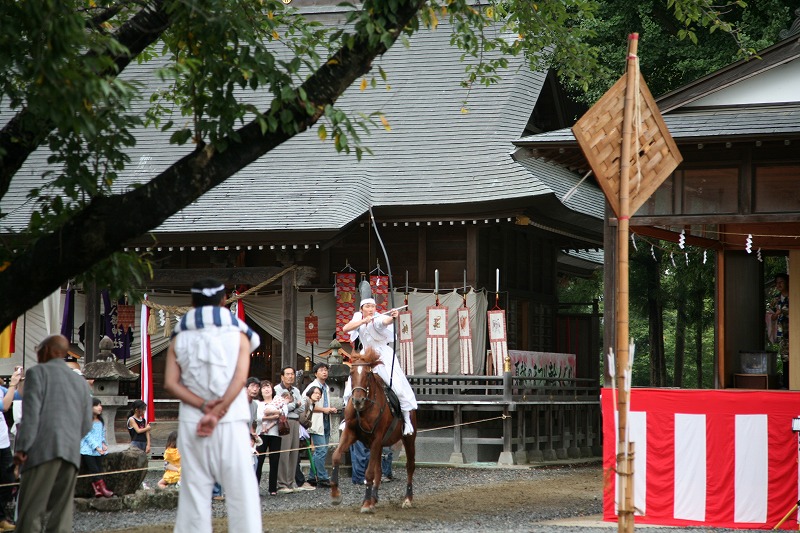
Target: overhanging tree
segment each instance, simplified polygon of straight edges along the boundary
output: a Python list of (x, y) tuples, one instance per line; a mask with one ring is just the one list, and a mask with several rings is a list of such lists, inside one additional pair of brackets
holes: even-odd
[[(495, 0), (476, 3), (464, 0), (367, 0), (357, 5), (344, 5), (349, 21), (340, 28), (325, 27), (309, 21), (277, 0), (88, 0), (31, 0), (0, 5), (0, 107), (4, 121), (0, 136), (0, 217), (4, 214), (1, 200), (33, 151), (49, 149), (49, 170), (42, 170), (42, 185), (29, 193), (35, 207), (27, 228), (4, 232), (0, 254), (0, 328), (5, 326), (69, 279), (79, 277), (120, 291), (139, 284), (150, 268), (145, 258), (121, 251), (124, 243), (153, 229), (218, 184), (300, 132), (316, 126), (321, 139), (331, 138), (336, 150), (354, 151), (359, 158), (367, 148), (357, 133), (371, 121), (348, 116), (336, 107), (337, 98), (356, 80), (370, 73), (375, 58), (422, 27), (435, 28), (442, 18), (453, 30), (452, 43), (480, 61), (465, 76), (465, 83), (491, 83), (511, 56), (524, 54), (532, 68), (555, 67), (564, 79), (577, 80), (584, 88), (597, 66), (597, 53), (586, 41), (592, 34), (597, 3), (591, 0)], [(125, 150), (135, 143), (134, 130), (144, 125), (171, 131), (174, 145), (193, 143), (194, 149), (164, 171), (125, 191), (114, 187), (129, 161)], [(158, 61), (171, 90), (154, 95), (117, 77), (132, 61)], [(696, 24), (729, 29), (709, 0), (669, 0), (674, 12), (686, 27)], [(143, 98), (153, 104), (143, 116), (132, 112), (132, 101)], [(244, 90), (257, 93), (266, 106), (258, 108), (240, 96)], [(489, 25), (499, 26), (502, 32), (484, 32)], [(170, 106), (182, 114), (172, 120)]]

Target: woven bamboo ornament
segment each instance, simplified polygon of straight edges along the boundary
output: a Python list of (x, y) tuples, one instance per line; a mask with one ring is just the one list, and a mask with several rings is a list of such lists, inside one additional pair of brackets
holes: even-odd
[[(666, 126), (655, 102), (643, 78), (639, 75), (635, 77), (637, 111), (634, 120), (630, 167), (634, 174), (629, 181), (630, 215), (635, 213), (682, 161), (682, 157)], [(623, 75), (571, 129), (615, 214), (620, 217), (620, 168), (624, 101), (627, 84), (627, 75)]]
[(474, 373), (471, 328), (470, 321), (469, 308), (465, 306), (457, 309), (459, 334), (459, 341), (461, 360), (461, 374), (470, 375)]
[(398, 319), (398, 325), (399, 327), (398, 334), (400, 349), (400, 363), (406, 375), (413, 375), (415, 371), (414, 360), (413, 334), (412, 327), (412, 312), (407, 310), (399, 312)]

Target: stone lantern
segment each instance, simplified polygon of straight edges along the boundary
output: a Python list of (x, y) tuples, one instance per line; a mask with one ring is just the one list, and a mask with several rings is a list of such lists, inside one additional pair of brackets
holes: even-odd
[(100, 352), (97, 361), (86, 363), (83, 370), (84, 377), (91, 383), (92, 395), (100, 399), (103, 406), (103, 418), (106, 430), (106, 440), (110, 448), (117, 444), (114, 427), (114, 423), (117, 411), (120, 407), (126, 408), (128, 404), (128, 397), (119, 395), (119, 381), (133, 381), (139, 379), (139, 374), (130, 371), (125, 364), (117, 361), (112, 351), (114, 343), (108, 336), (104, 336), (99, 343)]

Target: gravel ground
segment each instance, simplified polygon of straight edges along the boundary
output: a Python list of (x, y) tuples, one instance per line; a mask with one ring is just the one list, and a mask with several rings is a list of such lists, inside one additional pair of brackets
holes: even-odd
[[(348, 481), (342, 488), (344, 499), (342, 505), (335, 507), (330, 504), (329, 491), (322, 489), (272, 497), (266, 494), (266, 475), (261, 488), (265, 532), (279, 529), (282, 533), (318, 531), (338, 531), (356, 533), (382, 531), (423, 531), (437, 533), (458, 531), (481, 532), (552, 532), (609, 533), (617, 528), (616, 523), (601, 523), (602, 501), (602, 471), (599, 461), (583, 465), (540, 468), (522, 467), (501, 468), (490, 466), (482, 468), (418, 467), (414, 479), (414, 509), (400, 509), (405, 487), (405, 467), (395, 465), (395, 475), (402, 478), (383, 485), (375, 515), (363, 515), (358, 512), (364, 491)], [(121, 531), (144, 531), (158, 533), (172, 531), (176, 510), (149, 509), (137, 512), (91, 512), (75, 513), (74, 532)], [(213, 502), (214, 531), (228, 531), (224, 502)], [(146, 480), (147, 485), (154, 486), (160, 476), (160, 472), (151, 472)], [(701, 528), (687, 528), (696, 533)], [(649, 529), (638, 525), (635, 529)]]

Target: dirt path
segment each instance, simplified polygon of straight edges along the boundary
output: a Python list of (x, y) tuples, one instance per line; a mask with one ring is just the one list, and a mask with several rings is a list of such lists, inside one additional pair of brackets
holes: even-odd
[[(406, 530), (411, 523), (416, 528), (424, 527), (427, 522), (438, 527), (451, 521), (460, 523), (474, 519), (476, 525), (502, 510), (503, 515), (516, 512), (541, 520), (579, 514), (586, 509), (597, 509), (602, 487), (602, 475), (599, 468), (578, 468), (569, 470), (539, 471), (529, 479), (483, 483), (479, 486), (464, 486), (416, 496), (413, 509), (401, 509), (399, 499), (381, 500), (375, 515), (360, 515), (358, 505), (347, 505), (340, 507), (325, 507), (323, 513), (318, 506), (303, 513), (297, 510), (267, 513), (264, 518), (265, 531), (278, 529), (282, 532), (319, 531), (324, 530), (347, 531), (347, 523), (360, 530), (387, 531)], [(172, 530), (172, 524), (148, 525), (147, 532), (166, 533)], [(214, 532), (222, 532), (227, 530), (227, 519), (214, 519)], [(142, 529), (114, 529), (114, 533), (131, 533)]]

